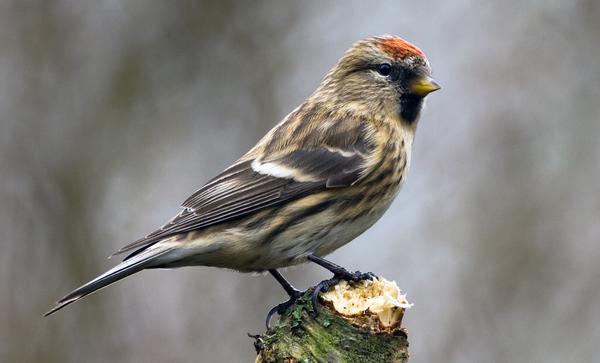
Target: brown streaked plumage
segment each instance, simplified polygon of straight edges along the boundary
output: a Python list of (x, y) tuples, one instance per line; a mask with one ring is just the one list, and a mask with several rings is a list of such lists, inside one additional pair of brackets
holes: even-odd
[[(323, 256), (347, 243), (366, 230), (382, 216), (399, 190), (409, 168), (412, 143), (424, 96), (439, 88), (430, 78), (430, 68), (423, 52), (413, 45), (397, 37), (385, 36), (365, 39), (354, 44), (323, 79), (317, 90), (261, 139), (249, 152), (191, 196), (183, 203), (181, 211), (163, 227), (119, 250), (116, 254), (127, 253), (123, 262), (62, 298), (47, 315), (95, 291), (142, 269), (198, 265), (224, 267), (244, 271), (270, 271), (280, 282), (283, 278), (274, 269), (305, 262), (308, 255)], [(292, 286), (283, 285), (289, 293)]]

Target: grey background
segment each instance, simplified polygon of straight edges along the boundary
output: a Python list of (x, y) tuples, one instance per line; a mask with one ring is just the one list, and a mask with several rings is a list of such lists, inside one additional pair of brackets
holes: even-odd
[[(600, 320), (599, 297), (600, 161), (600, 6), (598, 1), (411, 1), (213, 2), (173, 1), (0, 1), (0, 362), (254, 362), (254, 351), (246, 332), (262, 332), (265, 312), (285, 296), (271, 278), (203, 267), (139, 273), (46, 319), (40, 316), (58, 297), (115, 264), (105, 257), (166, 221), (189, 194), (238, 157), (316, 87), (321, 77), (353, 42), (368, 35), (397, 34), (415, 43), (427, 53), (443, 90), (431, 95), (415, 141), (411, 173), (400, 196), (378, 224), (329, 258), (350, 268), (374, 271), (398, 282), (414, 305), (405, 318), (411, 344), (411, 362), (587, 362), (599, 360)], [(329, 275), (312, 265), (287, 270), (289, 278), (302, 289)]]

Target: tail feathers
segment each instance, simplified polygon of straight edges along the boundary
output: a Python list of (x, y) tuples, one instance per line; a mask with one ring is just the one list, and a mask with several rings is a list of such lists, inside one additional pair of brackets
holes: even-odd
[(53, 308), (44, 314), (44, 316), (50, 315), (70, 304), (92, 293), (145, 268), (151, 266), (155, 259), (168, 253), (171, 249), (155, 246), (147, 249), (123, 262), (68, 294), (58, 301)]

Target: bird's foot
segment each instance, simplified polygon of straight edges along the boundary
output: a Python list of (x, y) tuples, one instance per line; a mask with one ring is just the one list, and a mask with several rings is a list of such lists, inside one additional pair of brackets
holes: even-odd
[(364, 273), (359, 271), (351, 272), (345, 269), (343, 269), (333, 275), (340, 280), (345, 280), (349, 282), (358, 282), (366, 280), (373, 280), (377, 278), (375, 274), (371, 272)]
[(276, 312), (279, 315), (283, 315), (287, 310), (290, 307), (302, 296), (304, 292), (295, 289), (292, 291), (288, 291), (289, 295), (289, 299), (288, 300), (273, 307), (268, 313), (266, 319), (266, 327), (268, 331), (270, 328), (270, 322), (273, 316)]
[(377, 277), (376, 275), (371, 272), (363, 273), (359, 271), (351, 272), (341, 266), (336, 264), (321, 257), (314, 255), (306, 256), (308, 260), (317, 264), (332, 272), (334, 274), (334, 278), (341, 280), (345, 280), (349, 282), (357, 282), (368, 279), (371, 280)]

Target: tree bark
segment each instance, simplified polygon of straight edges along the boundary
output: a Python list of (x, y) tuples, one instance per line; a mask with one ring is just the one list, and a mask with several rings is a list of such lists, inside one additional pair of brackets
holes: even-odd
[(311, 299), (313, 288), (307, 290), (278, 320), (264, 335), (254, 336), (257, 353), (256, 363), (340, 363), (344, 362), (361, 363), (406, 363), (409, 357), (406, 330), (401, 327), (401, 322), (405, 309), (410, 306), (394, 283), (380, 278), (373, 280), (349, 284), (343, 281), (334, 286), (325, 293), (320, 293), (318, 314), (315, 316)]

